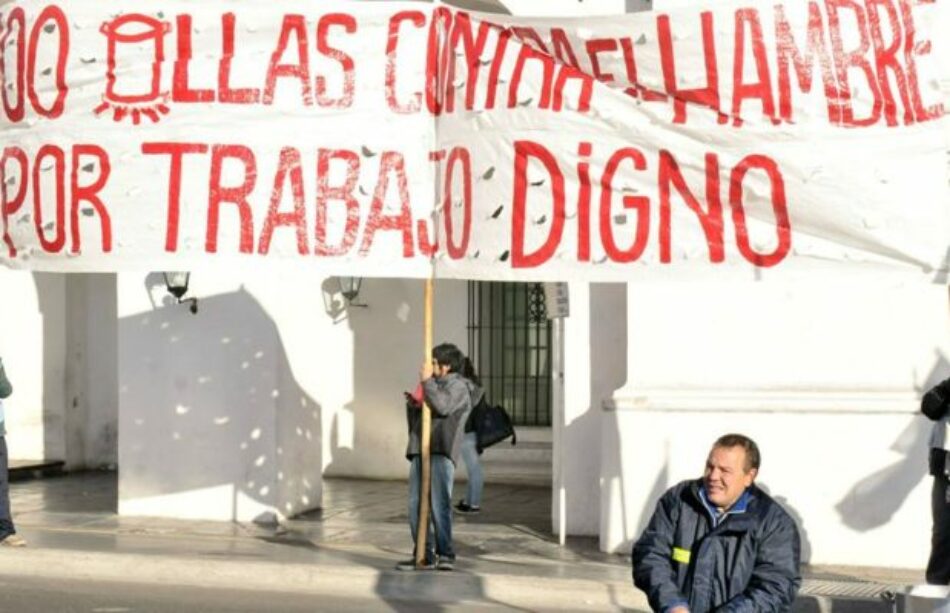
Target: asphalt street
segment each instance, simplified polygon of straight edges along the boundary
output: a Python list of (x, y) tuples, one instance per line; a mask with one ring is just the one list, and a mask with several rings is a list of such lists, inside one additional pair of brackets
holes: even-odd
[(509, 607), (487, 603), (464, 603), (444, 605), (408, 600), (385, 600), (372, 594), (361, 597), (344, 597), (309, 594), (205, 588), (117, 582), (82, 581), (51, 578), (30, 578), (0, 576), (0, 613), (271, 613), (332, 612), (336, 611), (385, 612), (415, 612), (512, 611)]

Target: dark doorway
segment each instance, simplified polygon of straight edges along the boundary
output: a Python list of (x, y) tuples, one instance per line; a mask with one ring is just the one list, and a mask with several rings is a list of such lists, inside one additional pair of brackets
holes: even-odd
[(490, 402), (500, 404), (507, 409), (515, 425), (551, 427), (551, 367), (552, 335), (550, 322), (546, 316), (543, 286), (539, 283), (468, 282), (468, 352), (477, 370)]

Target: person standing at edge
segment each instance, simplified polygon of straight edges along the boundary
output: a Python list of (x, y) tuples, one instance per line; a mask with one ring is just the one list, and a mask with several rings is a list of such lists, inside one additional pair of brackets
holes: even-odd
[(1, 358), (0, 360), (0, 546), (13, 547), (23, 547), (27, 544), (25, 540), (17, 534), (12, 520), (9, 492), (8, 456), (5, 434), (5, 425), (4, 400), (12, 394), (13, 388), (8, 379)]
[(760, 465), (759, 449), (753, 441), (742, 434), (726, 434), (712, 445), (702, 479), (684, 481), (670, 489), (662, 496), (648, 525), (633, 547), (633, 577), (635, 585), (646, 593), (653, 610), (665, 613), (689, 613), (754, 611), (761, 612), (788, 611), (800, 585), (800, 539), (797, 527), (787, 512), (754, 484)]
[(950, 582), (950, 377), (926, 392), (921, 400), (921, 412), (934, 422), (930, 443), (929, 460), (929, 471), (934, 479), (931, 501), (933, 523), (930, 556), (926, 571), (927, 583), (947, 586)]
[[(426, 542), (425, 560), (422, 569), (454, 570), (455, 554), (452, 542), (452, 492), (455, 468), (461, 449), (464, 425), (473, 406), (478, 403), (483, 393), (480, 388), (461, 374), (464, 356), (454, 344), (444, 343), (432, 348), (432, 361), (423, 364), (420, 373), (423, 396), (432, 412), (432, 422), (430, 451), (431, 481), (431, 509)], [(411, 463), (409, 482), (409, 500), (408, 507), (411, 536), (415, 544), (418, 529), (421, 479), (421, 403), (407, 403), (407, 417), (409, 429), (409, 439), (406, 454)], [(396, 565), (398, 570), (417, 570), (414, 557)]]

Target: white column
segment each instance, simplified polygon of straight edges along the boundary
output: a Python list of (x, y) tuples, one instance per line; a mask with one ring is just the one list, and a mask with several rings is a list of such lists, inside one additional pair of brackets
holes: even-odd
[(65, 276), (56, 274), (23, 272), (0, 269), (0, 353), (14, 388), (14, 394), (4, 402), (8, 445), (11, 460), (66, 460), (66, 445), (63, 427), (67, 402), (64, 382), (67, 356), (66, 345), (66, 316), (67, 308)]
[(65, 441), (65, 460), (67, 469), (115, 467), (117, 459), (118, 371), (116, 274), (77, 274), (64, 275), (66, 292), (66, 348), (67, 354), (65, 384), (68, 405), (63, 426)]
[[(621, 284), (569, 283), (570, 315), (560, 325), (560, 367), (554, 373), (563, 372), (563, 379), (555, 382), (555, 388), (561, 390), (562, 396), (556, 402), (554, 435), (555, 479), (552, 515), (556, 534), (562, 525), (567, 535), (598, 535), (600, 520), (600, 493), (603, 405), (626, 378), (626, 304), (625, 287)], [(564, 508), (564, 518), (559, 514)]]

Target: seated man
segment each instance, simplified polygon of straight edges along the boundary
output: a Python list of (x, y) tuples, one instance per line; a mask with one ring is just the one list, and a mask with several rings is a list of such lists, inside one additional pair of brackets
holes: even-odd
[(632, 555), (634, 584), (647, 594), (652, 609), (665, 613), (703, 613), (709, 611), (784, 611), (790, 608), (800, 584), (800, 539), (796, 525), (787, 513), (754, 483), (760, 464), (759, 450), (751, 439), (738, 433), (719, 437), (709, 453), (703, 478), (679, 483), (663, 495), (646, 529), (634, 545)]

